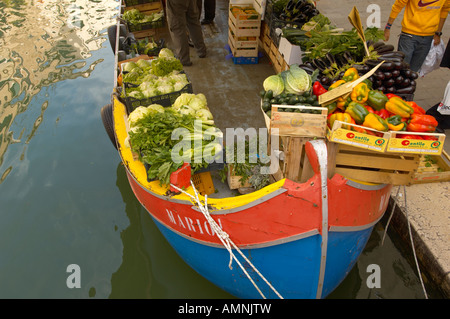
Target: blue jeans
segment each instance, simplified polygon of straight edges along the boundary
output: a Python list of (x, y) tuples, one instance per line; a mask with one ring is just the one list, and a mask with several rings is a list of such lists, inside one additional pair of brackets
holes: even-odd
[(405, 56), (404, 61), (410, 65), (410, 69), (416, 72), (418, 72), (424, 61), (430, 49), (433, 40), (433, 36), (419, 36), (401, 32), (398, 43), (398, 50), (404, 52)]

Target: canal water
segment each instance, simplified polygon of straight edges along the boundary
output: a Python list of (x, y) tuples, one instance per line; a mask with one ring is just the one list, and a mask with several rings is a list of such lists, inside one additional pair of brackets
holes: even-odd
[[(114, 0), (1, 0), (0, 5), (0, 298), (206, 298), (234, 298), (201, 277), (183, 262), (160, 234), (152, 220), (133, 195), (128, 183), (124, 168), (103, 127), (100, 112), (102, 106), (109, 103), (113, 82), (113, 55), (107, 38), (107, 27), (113, 24), (118, 3)], [(412, 254), (409, 250), (403, 251), (396, 243), (395, 234), (390, 233), (382, 246), (383, 225), (379, 223), (361, 257), (346, 279), (329, 297), (351, 299), (403, 298), (422, 299), (424, 295), (413, 264), (404, 257)], [(367, 280), (371, 274), (369, 265), (378, 265), (380, 270), (380, 288), (368, 287)], [(80, 287), (73, 287), (72, 267), (77, 267), (80, 275)], [(439, 294), (427, 286), (429, 297), (440, 298)]]

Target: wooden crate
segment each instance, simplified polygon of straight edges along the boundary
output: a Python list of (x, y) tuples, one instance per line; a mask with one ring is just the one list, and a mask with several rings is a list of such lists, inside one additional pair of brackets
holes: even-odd
[[(327, 109), (328, 108), (296, 105), (272, 105), (272, 108), (270, 126), (271, 130), (278, 129), (278, 134), (281, 136), (310, 137), (325, 137), (327, 130)], [(301, 113), (293, 112), (279, 112), (277, 108), (287, 108), (295, 110), (320, 110), (320, 114)]]
[[(391, 136), (389, 132), (383, 132), (362, 126), (354, 124), (344, 123), (340, 121), (335, 121), (332, 128), (327, 130), (327, 137), (329, 141), (342, 144), (348, 145), (359, 148), (364, 149), (370, 150), (378, 152), (385, 152), (390, 136)], [(362, 133), (355, 130), (365, 130), (371, 134)]]
[(411, 184), (413, 176), (419, 165), (419, 155), (413, 154), (406, 154), (384, 153), (377, 152), (348, 145), (328, 142), (329, 147), (335, 147), (334, 151), (330, 152), (330, 156), (334, 156), (334, 159), (330, 159), (329, 163), (335, 163), (331, 170), (347, 178), (370, 183), (374, 183), (398, 185), (407, 185)]
[(279, 167), (277, 172), (271, 175), (275, 181), (285, 178), (298, 182), (304, 182), (312, 176), (313, 176), (313, 171), (311, 166), (305, 155), (305, 144), (309, 141), (315, 139), (311, 137), (274, 136), (269, 136), (269, 149), (270, 151), (270, 146), (274, 142), (270, 139), (278, 138), (279, 151)]
[(143, 13), (143, 14), (147, 14), (161, 11), (163, 8), (162, 2), (160, 1), (156, 1), (148, 3), (135, 5), (133, 6), (127, 6), (124, 8), (124, 12), (125, 12), (132, 9), (136, 9)]
[[(164, 30), (165, 17), (163, 16), (162, 20), (159, 24), (145, 24), (140, 27), (139, 26), (134, 26), (129, 24), (129, 27), (136, 39), (143, 39), (147, 37), (159, 37), (162, 30)], [(149, 15), (150, 14), (159, 12), (164, 9), (161, 1), (156, 1), (154, 2), (146, 3), (133, 6), (128, 6), (124, 7), (124, 12), (128, 11), (132, 9), (136, 9), (145, 15)], [(157, 27), (153, 26), (157, 25)]]
[[(406, 153), (415, 154), (436, 155), (440, 155), (442, 153), (446, 135), (438, 133), (428, 133), (406, 132), (391, 131), (390, 134), (391, 135), (387, 147), (386, 152)], [(430, 138), (434, 138), (436, 140), (412, 139), (402, 139), (401, 136), (403, 134), (412, 135), (420, 137)]]
[(419, 166), (417, 170), (413, 175), (412, 184), (428, 183), (433, 182), (439, 182), (450, 181), (450, 158), (447, 152), (443, 151), (440, 156), (426, 155), (420, 155), (420, 161)]
[(229, 187), (231, 190), (236, 189), (247, 187), (252, 187), (252, 185), (247, 180), (243, 183), (241, 183), (241, 176), (237, 175), (235, 175), (234, 170), (232, 165), (228, 165), (227, 176), (227, 180)]
[(239, 37), (235, 36), (231, 29), (229, 29), (228, 43), (230, 47), (231, 52), (234, 57), (258, 57), (258, 42), (257, 37)]

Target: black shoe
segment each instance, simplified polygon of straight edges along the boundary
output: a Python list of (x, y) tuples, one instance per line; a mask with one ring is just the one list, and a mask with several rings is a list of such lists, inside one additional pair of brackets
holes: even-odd
[(191, 39), (188, 40), (188, 44), (190, 47), (194, 47), (194, 45)]
[(192, 64), (192, 62), (190, 61), (188, 62), (182, 63), (183, 66), (191, 66)]
[(208, 20), (204, 19), (202, 20), (201, 21), (201, 25), (211, 24), (213, 21), (212, 20)]
[(207, 52), (203, 53), (197, 56), (200, 58), (204, 58), (208, 55), (205, 53)]

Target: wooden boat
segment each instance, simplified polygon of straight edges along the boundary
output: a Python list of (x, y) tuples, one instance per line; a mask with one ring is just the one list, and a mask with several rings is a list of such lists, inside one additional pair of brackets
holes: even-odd
[(200, 274), (219, 287), (239, 298), (324, 298), (336, 288), (351, 270), (365, 246), (374, 226), (382, 217), (387, 207), (392, 185), (360, 183), (337, 174), (327, 178), (327, 144), (322, 140), (306, 142), (306, 154), (314, 172), (313, 176), (303, 184), (285, 178), (252, 193), (225, 198), (207, 198), (199, 194), (197, 202), (189, 196), (196, 196), (192, 186), (186, 189), (186, 193), (173, 194), (168, 192), (170, 186), (161, 186), (159, 181), (148, 181), (145, 165), (134, 156), (130, 148), (125, 145), (127, 134), (127, 108), (113, 91), (111, 105), (102, 111), (105, 126), (109, 132), (113, 132), (112, 139), (125, 166), (129, 182), (136, 197), (148, 212), (163, 235), (184, 261)]

